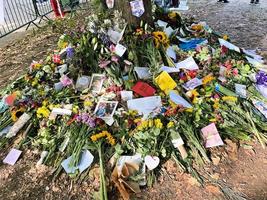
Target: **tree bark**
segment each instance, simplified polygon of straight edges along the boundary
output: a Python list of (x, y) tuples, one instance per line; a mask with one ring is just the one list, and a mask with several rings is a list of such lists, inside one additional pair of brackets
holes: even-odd
[(138, 26), (140, 25), (141, 20), (147, 23), (152, 25), (153, 24), (152, 11), (152, 5), (151, 0), (143, 0), (145, 11), (145, 13), (140, 17), (139, 18), (132, 15), (131, 9), (130, 2), (129, 0), (115, 0), (115, 4), (114, 9), (121, 11), (123, 16), (128, 23), (129, 25)]

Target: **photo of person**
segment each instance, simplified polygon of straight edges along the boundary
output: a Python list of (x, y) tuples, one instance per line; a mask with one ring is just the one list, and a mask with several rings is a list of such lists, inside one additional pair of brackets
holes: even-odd
[(116, 101), (99, 101), (95, 110), (95, 112), (94, 112), (97, 117), (102, 118), (112, 118), (116, 109), (116, 108), (118, 104), (118, 102)]
[(91, 91), (98, 93), (101, 91), (104, 79), (104, 75), (100, 74), (93, 74), (91, 79), (90, 88)]

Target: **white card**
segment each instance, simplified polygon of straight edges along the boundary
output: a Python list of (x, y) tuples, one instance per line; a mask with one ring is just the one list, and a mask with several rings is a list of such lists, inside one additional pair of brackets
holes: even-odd
[(112, 125), (115, 121), (113, 117), (109, 118), (103, 118), (103, 119), (107, 125), (112, 126)]
[(11, 150), (3, 161), (3, 163), (9, 164), (10, 165), (14, 165), (16, 163), (22, 152), (23, 151), (18, 150), (13, 148), (12, 150), (11, 148)]
[(158, 20), (157, 23), (159, 27), (163, 27), (165, 29), (168, 24), (167, 22), (160, 20)]
[(193, 57), (190, 57), (185, 60), (178, 63), (176, 63), (176, 67), (180, 69), (194, 70), (198, 70), (199, 68), (195, 61)]
[(173, 146), (176, 148), (183, 145), (184, 143), (184, 142), (181, 137), (177, 139), (173, 139), (172, 142)]
[(223, 39), (220, 38), (218, 39), (221, 46), (224, 46), (231, 50), (233, 50), (237, 52), (240, 52), (240, 48), (229, 42)]
[(72, 111), (68, 109), (54, 108), (53, 109), (51, 113), (53, 114), (60, 115), (71, 115), (72, 113)]
[(174, 31), (170, 26), (169, 27), (164, 29), (164, 31), (169, 38), (171, 35)]
[(192, 79), (184, 84), (183, 87), (187, 90), (192, 90), (197, 87), (201, 85), (202, 85), (202, 79), (197, 78), (193, 78), (195, 79)]
[(186, 108), (192, 108), (192, 105), (188, 102), (182, 97), (179, 95), (174, 91), (170, 91), (170, 93), (169, 93), (171, 101), (172, 101), (178, 105), (181, 105)]
[(75, 173), (75, 172), (78, 168), (80, 173), (81, 173), (89, 167), (92, 163), (94, 159), (94, 156), (87, 150), (86, 150), (82, 153), (81, 158), (79, 164), (77, 166), (71, 167), (69, 165), (71, 161), (72, 157), (73, 156), (71, 156), (63, 161), (61, 164), (64, 169), (68, 174), (71, 173)]
[(123, 101), (127, 101), (132, 99), (133, 97), (133, 91), (123, 91), (119, 92), (121, 93), (121, 98)]
[(145, 79), (143, 80), (150, 79), (151, 77), (151, 73), (149, 72), (149, 68), (147, 67), (134, 67), (134, 69), (137, 74), (139, 79)]
[(166, 50), (166, 54), (171, 58), (175, 60), (176, 60), (176, 54), (172, 46), (171, 46)]
[(125, 52), (126, 52), (127, 48), (120, 44), (117, 44), (115, 48), (115, 51), (116, 55), (120, 56), (121, 58)]
[(246, 85), (239, 84), (235, 83), (235, 90), (236, 94), (243, 98), (246, 98), (247, 94), (246, 87)]
[(132, 110), (136, 110), (141, 116), (142, 114), (146, 117), (150, 114), (156, 115), (161, 112), (160, 111), (162, 106), (161, 97), (159, 96), (151, 96), (153, 97), (149, 97), (139, 98), (127, 101), (127, 103), (128, 109)]
[(157, 156), (153, 156), (147, 155), (146, 157), (145, 155), (144, 161), (145, 159), (145, 164), (149, 170), (153, 170), (154, 169), (159, 165), (160, 161), (160, 160)]
[(160, 68), (162, 69), (160, 70), (165, 71), (169, 73), (175, 73), (180, 71), (180, 69), (176, 67), (170, 67), (164, 66)]

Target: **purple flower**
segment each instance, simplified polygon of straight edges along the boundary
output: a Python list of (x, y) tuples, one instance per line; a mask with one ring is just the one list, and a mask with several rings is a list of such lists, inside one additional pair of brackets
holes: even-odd
[(65, 87), (73, 84), (72, 80), (65, 75), (63, 75), (60, 79), (60, 81), (63, 85)]
[(74, 48), (70, 47), (69, 46), (66, 50), (67, 54), (67, 58), (72, 58), (74, 56), (75, 50)]
[(263, 85), (267, 86), (267, 74), (263, 71), (259, 71), (256, 75), (256, 80), (258, 85)]
[(83, 122), (81, 123), (85, 124), (90, 127), (93, 128), (95, 127), (95, 119), (91, 117), (88, 113), (81, 113), (83, 114), (79, 114), (76, 118), (77, 123), (78, 122)]

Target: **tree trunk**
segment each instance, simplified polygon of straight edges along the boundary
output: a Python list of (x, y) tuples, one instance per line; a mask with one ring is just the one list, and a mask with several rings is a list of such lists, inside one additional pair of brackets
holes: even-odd
[(137, 26), (140, 24), (141, 20), (148, 23), (152, 25), (153, 24), (152, 13), (152, 5), (151, 0), (143, 0), (145, 11), (145, 13), (140, 17), (139, 18), (134, 16), (131, 11), (130, 1), (128, 0), (115, 0), (115, 4), (114, 9), (118, 10), (123, 13), (122, 14), (125, 19), (128, 23), (130, 25)]

